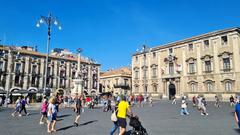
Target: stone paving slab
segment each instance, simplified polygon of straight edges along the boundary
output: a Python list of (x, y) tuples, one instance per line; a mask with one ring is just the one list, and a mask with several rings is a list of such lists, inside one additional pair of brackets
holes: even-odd
[[(212, 103), (208, 103), (208, 108), (209, 116), (201, 116), (199, 112), (189, 104), (189, 108), (190, 116), (180, 116), (179, 104), (173, 105), (168, 101), (161, 101), (156, 103), (153, 107), (147, 105), (143, 108), (134, 107), (133, 110), (139, 117), (144, 127), (146, 128), (150, 135), (236, 135), (240, 134), (240, 130), (237, 129), (234, 120), (233, 114), (234, 108), (229, 106), (230, 105), (224, 102), (220, 109), (214, 107)], [(58, 120), (57, 125), (57, 132), (52, 134), (61, 135), (108, 135), (110, 130), (112, 126), (110, 119), (111, 112), (106, 113), (102, 112), (102, 109), (96, 109), (92, 110), (86, 109), (81, 118), (81, 125), (78, 127), (73, 127), (73, 123), (75, 115), (71, 109), (64, 109), (60, 111)], [(40, 115), (39, 110), (28, 110), (32, 114), (28, 116), (18, 117), (12, 117), (11, 113), (14, 109), (5, 109), (0, 111), (0, 135), (47, 135), (46, 129), (46, 125), (39, 125), (39, 121)], [(128, 125), (127, 131), (131, 129)]]

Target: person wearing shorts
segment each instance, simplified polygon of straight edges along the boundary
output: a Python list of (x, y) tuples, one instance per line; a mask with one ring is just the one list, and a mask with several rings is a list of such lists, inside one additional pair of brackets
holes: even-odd
[(42, 104), (41, 107), (41, 112), (42, 116), (41, 116), (39, 124), (42, 124), (40, 125), (44, 124), (43, 120), (46, 119), (47, 119), (47, 110), (48, 106), (47, 99), (44, 99)]
[(127, 112), (131, 114), (132, 114), (130, 107), (128, 103), (127, 101), (126, 103), (126, 98), (127, 97), (123, 96), (122, 95), (120, 103), (118, 105), (118, 111), (117, 116), (118, 120), (118, 124), (120, 127), (120, 131), (119, 135), (124, 135), (126, 131), (127, 122), (126, 121)]
[(55, 100), (57, 100), (53, 97), (52, 96), (49, 100), (48, 111), (48, 115), (47, 113), (48, 117), (48, 125), (47, 130), (48, 128), (47, 132), (49, 133), (54, 132), (56, 132), (56, 122), (57, 118), (56, 120), (57, 114), (57, 109), (55, 104)]

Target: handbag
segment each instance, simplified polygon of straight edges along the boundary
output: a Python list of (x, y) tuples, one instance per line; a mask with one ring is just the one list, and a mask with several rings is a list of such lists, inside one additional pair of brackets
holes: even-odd
[(115, 109), (111, 115), (111, 121), (116, 122), (117, 120), (116, 112)]

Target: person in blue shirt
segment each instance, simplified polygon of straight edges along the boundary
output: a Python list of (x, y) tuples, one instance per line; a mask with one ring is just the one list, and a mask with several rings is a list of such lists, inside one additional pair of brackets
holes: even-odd
[(235, 107), (235, 120), (238, 125), (239, 129), (240, 127), (240, 103), (237, 103)]

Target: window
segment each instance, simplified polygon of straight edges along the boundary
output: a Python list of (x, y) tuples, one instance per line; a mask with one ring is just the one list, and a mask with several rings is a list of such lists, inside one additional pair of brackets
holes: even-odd
[(195, 64), (193, 63), (189, 63), (189, 73), (191, 74), (195, 73)]
[(174, 67), (173, 63), (169, 63), (169, 74), (174, 74)]
[(143, 73), (144, 76), (142, 77), (147, 78), (147, 69), (144, 68), (143, 70), (144, 74)]
[(47, 76), (48, 76), (52, 75), (50, 74), (51, 72), (51, 67), (48, 67), (47, 70)]
[(19, 63), (16, 64), (15, 72), (20, 72), (21, 68), (21, 64)]
[(154, 67), (152, 69), (152, 78), (156, 78), (157, 76), (157, 69), (158, 68)]
[(138, 56), (136, 56), (135, 59), (136, 62), (138, 62)]
[(76, 71), (72, 71), (72, 79), (75, 79), (76, 77)]
[(153, 85), (153, 92), (157, 92), (157, 85), (155, 85), (157, 84)]
[(0, 71), (3, 71), (3, 63), (4, 62), (0, 61)]
[(118, 80), (120, 79), (116, 79), (116, 85), (118, 85)]
[(196, 91), (196, 84), (192, 83), (191, 85), (190, 83), (191, 91), (194, 92)]
[(188, 47), (189, 51), (193, 51), (193, 44), (189, 44)]
[(223, 71), (226, 72), (230, 71), (230, 59), (228, 58), (223, 58)]
[(171, 48), (169, 48), (169, 54), (172, 54), (173, 53), (173, 49)]
[(33, 65), (32, 70), (32, 74), (37, 74), (37, 66), (35, 65)]
[(213, 87), (212, 82), (207, 82), (207, 91), (212, 91), (213, 89)]
[(138, 79), (139, 77), (139, 71), (137, 69), (135, 72), (135, 79)]
[(221, 44), (223, 45), (227, 45), (228, 40), (227, 37), (228, 36), (222, 36), (221, 39)]
[(229, 81), (228, 80), (225, 84), (225, 90), (227, 91), (231, 91), (232, 89), (232, 83)]
[(205, 71), (207, 72), (211, 72), (211, 61), (209, 60), (210, 61), (205, 61)]
[(157, 53), (153, 52), (153, 58), (156, 58), (156, 54)]
[(204, 48), (207, 49), (209, 48), (209, 40), (204, 40)]

